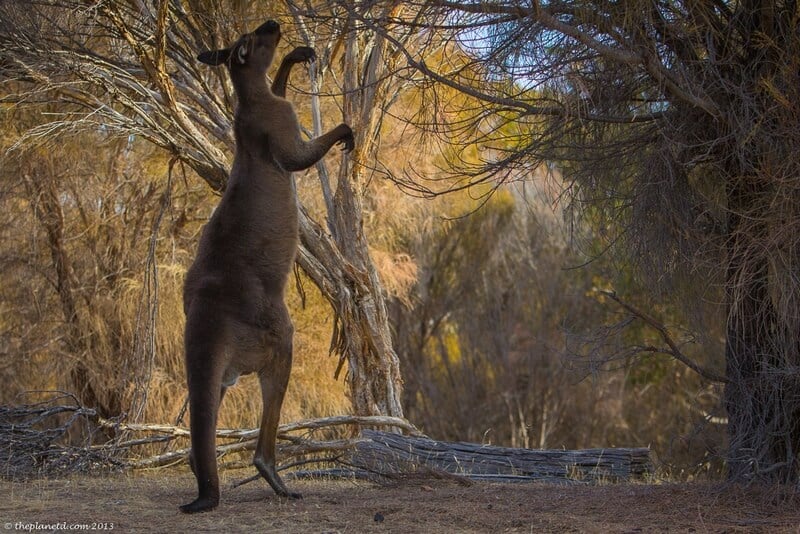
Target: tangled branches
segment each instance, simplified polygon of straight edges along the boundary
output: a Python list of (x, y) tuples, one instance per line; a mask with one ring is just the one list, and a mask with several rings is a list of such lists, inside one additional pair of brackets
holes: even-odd
[[(16, 406), (0, 406), (0, 462), (2, 466), (2, 476), (14, 479), (120, 469), (152, 468), (177, 465), (187, 462), (190, 449), (186, 447), (152, 454), (154, 444), (163, 444), (168, 448), (173, 442), (190, 437), (187, 429), (171, 425), (149, 424), (130, 424), (103, 418), (93, 409), (82, 407), (73, 395), (61, 394), (40, 403)], [(314, 432), (359, 427), (375, 427), (394, 428), (412, 435), (422, 435), (415, 427), (402, 418), (378, 416), (354, 416), (344, 415), (283, 424), (278, 429), (278, 451), (283, 460), (304, 458), (304, 462), (325, 461), (355, 447), (362, 439), (358, 437), (319, 439), (310, 437)], [(258, 429), (219, 429), (217, 438), (227, 442), (217, 447), (219, 457), (256, 448)], [(106, 431), (114, 436), (106, 439)]]
[[(2, 465), (2, 476), (9, 478), (26, 478), (38, 476), (51, 476), (123, 467), (124, 463), (117, 459), (111, 449), (91, 446), (95, 433), (83, 432), (82, 440), (74, 437), (88, 421), (96, 420), (98, 416), (95, 410), (81, 407), (73, 395), (64, 394), (40, 403), (20, 406), (0, 406), (0, 461)], [(82, 442), (78, 445), (67, 443), (71, 441)], [(69, 439), (71, 433), (74, 439)]]

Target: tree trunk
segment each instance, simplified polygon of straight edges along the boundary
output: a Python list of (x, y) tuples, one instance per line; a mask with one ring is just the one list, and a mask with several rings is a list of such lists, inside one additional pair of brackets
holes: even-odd
[[(356, 32), (350, 31), (344, 35), (343, 88), (343, 119), (354, 130), (355, 150), (341, 161), (333, 199), (329, 198), (328, 172), (324, 162), (317, 163), (328, 212), (327, 220), (332, 236), (326, 232), (301, 209), (300, 228), (302, 246), (298, 259), (299, 264), (314, 281), (331, 304), (336, 314), (331, 350), (339, 354), (340, 360), (336, 373), (337, 379), (346, 362), (350, 398), (356, 415), (385, 415), (403, 417), (402, 402), (402, 383), (398, 357), (393, 347), (384, 292), (379, 276), (371, 259), (363, 225), (363, 162), (374, 158), (375, 148), (374, 140), (379, 128), (378, 113), (385, 104), (378, 97), (382, 83), (384, 37), (377, 35), (364, 36)], [(315, 136), (323, 133), (318, 99), (312, 98)], [(308, 46), (315, 46), (299, 13), (294, 10), (295, 20)], [(312, 87), (318, 87), (317, 68), (312, 65), (310, 71)]]
[[(341, 358), (336, 374), (337, 379), (344, 364), (348, 364), (348, 385), (355, 415), (387, 415), (403, 417), (401, 398), (401, 383), (398, 360), (392, 345), (382, 290), (368, 255), (360, 257), (366, 260), (365, 267), (361, 268), (344, 257), (343, 253), (318, 223), (301, 207), (299, 220), (301, 241), (297, 261), (305, 273), (311, 278), (334, 309), (335, 317), (330, 352), (336, 352)], [(358, 216), (356, 220), (361, 221), (360, 212), (350, 212)]]
[(348, 157), (341, 168), (334, 204), (336, 208), (334, 219), (337, 243), (350, 268), (354, 269), (361, 281), (360, 286), (352, 286), (354, 293), (352, 297), (357, 304), (347, 318), (340, 317), (344, 331), (338, 351), (347, 360), (350, 395), (356, 415), (386, 415), (403, 417), (401, 401), (401, 382), (398, 357), (393, 347), (389, 326), (384, 291), (369, 253), (363, 225), (361, 194), (361, 173), (358, 164)]
[(786, 310), (777, 310), (773, 291), (782, 289), (775, 281), (774, 262), (769, 261), (770, 228), (766, 223), (769, 196), (754, 177), (736, 179), (729, 193), (730, 220), (728, 238), (728, 258), (726, 288), (728, 304), (726, 359), (727, 379), (724, 400), (728, 415), (728, 432), (729, 444), (727, 456), (729, 479), (739, 482), (755, 481), (787, 483), (797, 480), (800, 443), (800, 381), (795, 372), (798, 360), (798, 331), (781, 323)]

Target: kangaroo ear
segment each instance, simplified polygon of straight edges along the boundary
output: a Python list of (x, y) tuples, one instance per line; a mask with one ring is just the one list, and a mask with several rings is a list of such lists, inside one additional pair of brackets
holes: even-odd
[(231, 49), (221, 49), (223, 50), (205, 51), (198, 55), (197, 58), (202, 63), (213, 66), (217, 66), (229, 61), (231, 53)]
[(248, 50), (246, 44), (242, 44), (238, 46), (237, 45), (235, 53), (236, 55), (236, 60), (242, 65), (246, 64)]

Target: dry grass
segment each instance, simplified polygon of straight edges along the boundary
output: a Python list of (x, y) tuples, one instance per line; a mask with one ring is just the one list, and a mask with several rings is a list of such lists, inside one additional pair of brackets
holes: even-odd
[(305, 494), (302, 501), (287, 501), (276, 498), (262, 482), (229, 489), (230, 482), (250, 475), (249, 471), (223, 473), (224, 490), (220, 507), (214, 512), (192, 516), (180, 515), (176, 506), (194, 497), (194, 479), (188, 471), (164, 471), (142, 475), (33, 481), (28, 483), (0, 482), (0, 493), (7, 496), (0, 504), (1, 523), (113, 523), (115, 531), (237, 532), (505, 532), (798, 532), (799, 516), (797, 497), (775, 489), (748, 490), (702, 484), (628, 485), (582, 487), (524, 484), (499, 484), (477, 483), (467, 488), (448, 481), (424, 480), (408, 481), (386, 486), (344, 481), (290, 481), (289, 485)]

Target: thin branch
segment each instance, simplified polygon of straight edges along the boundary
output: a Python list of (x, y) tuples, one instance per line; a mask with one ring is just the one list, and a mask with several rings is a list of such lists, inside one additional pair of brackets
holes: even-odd
[(650, 346), (646, 347), (636, 347), (639, 351), (644, 352), (663, 353), (671, 356), (682, 363), (707, 380), (719, 383), (727, 383), (729, 379), (708, 370), (684, 354), (671, 336), (666, 326), (649, 315), (630, 304), (625, 302), (617, 296), (615, 292), (604, 290), (598, 290), (601, 294), (605, 295), (631, 314), (640, 319), (657, 331), (669, 348), (662, 348)]
[[(413, 424), (402, 418), (387, 416), (369, 416), (341, 415), (316, 419), (304, 420), (283, 424), (278, 427), (278, 436), (284, 440), (289, 433), (304, 430), (311, 431), (335, 426), (350, 425), (380, 427), (396, 427), (416, 436), (423, 435)], [(102, 427), (118, 430), (137, 432), (156, 432), (175, 437), (187, 437), (191, 434), (187, 428), (166, 424), (148, 424), (122, 423), (113, 421), (97, 416), (96, 423)], [(259, 428), (251, 429), (219, 429), (215, 432), (218, 438), (240, 439), (251, 439), (258, 436)]]

